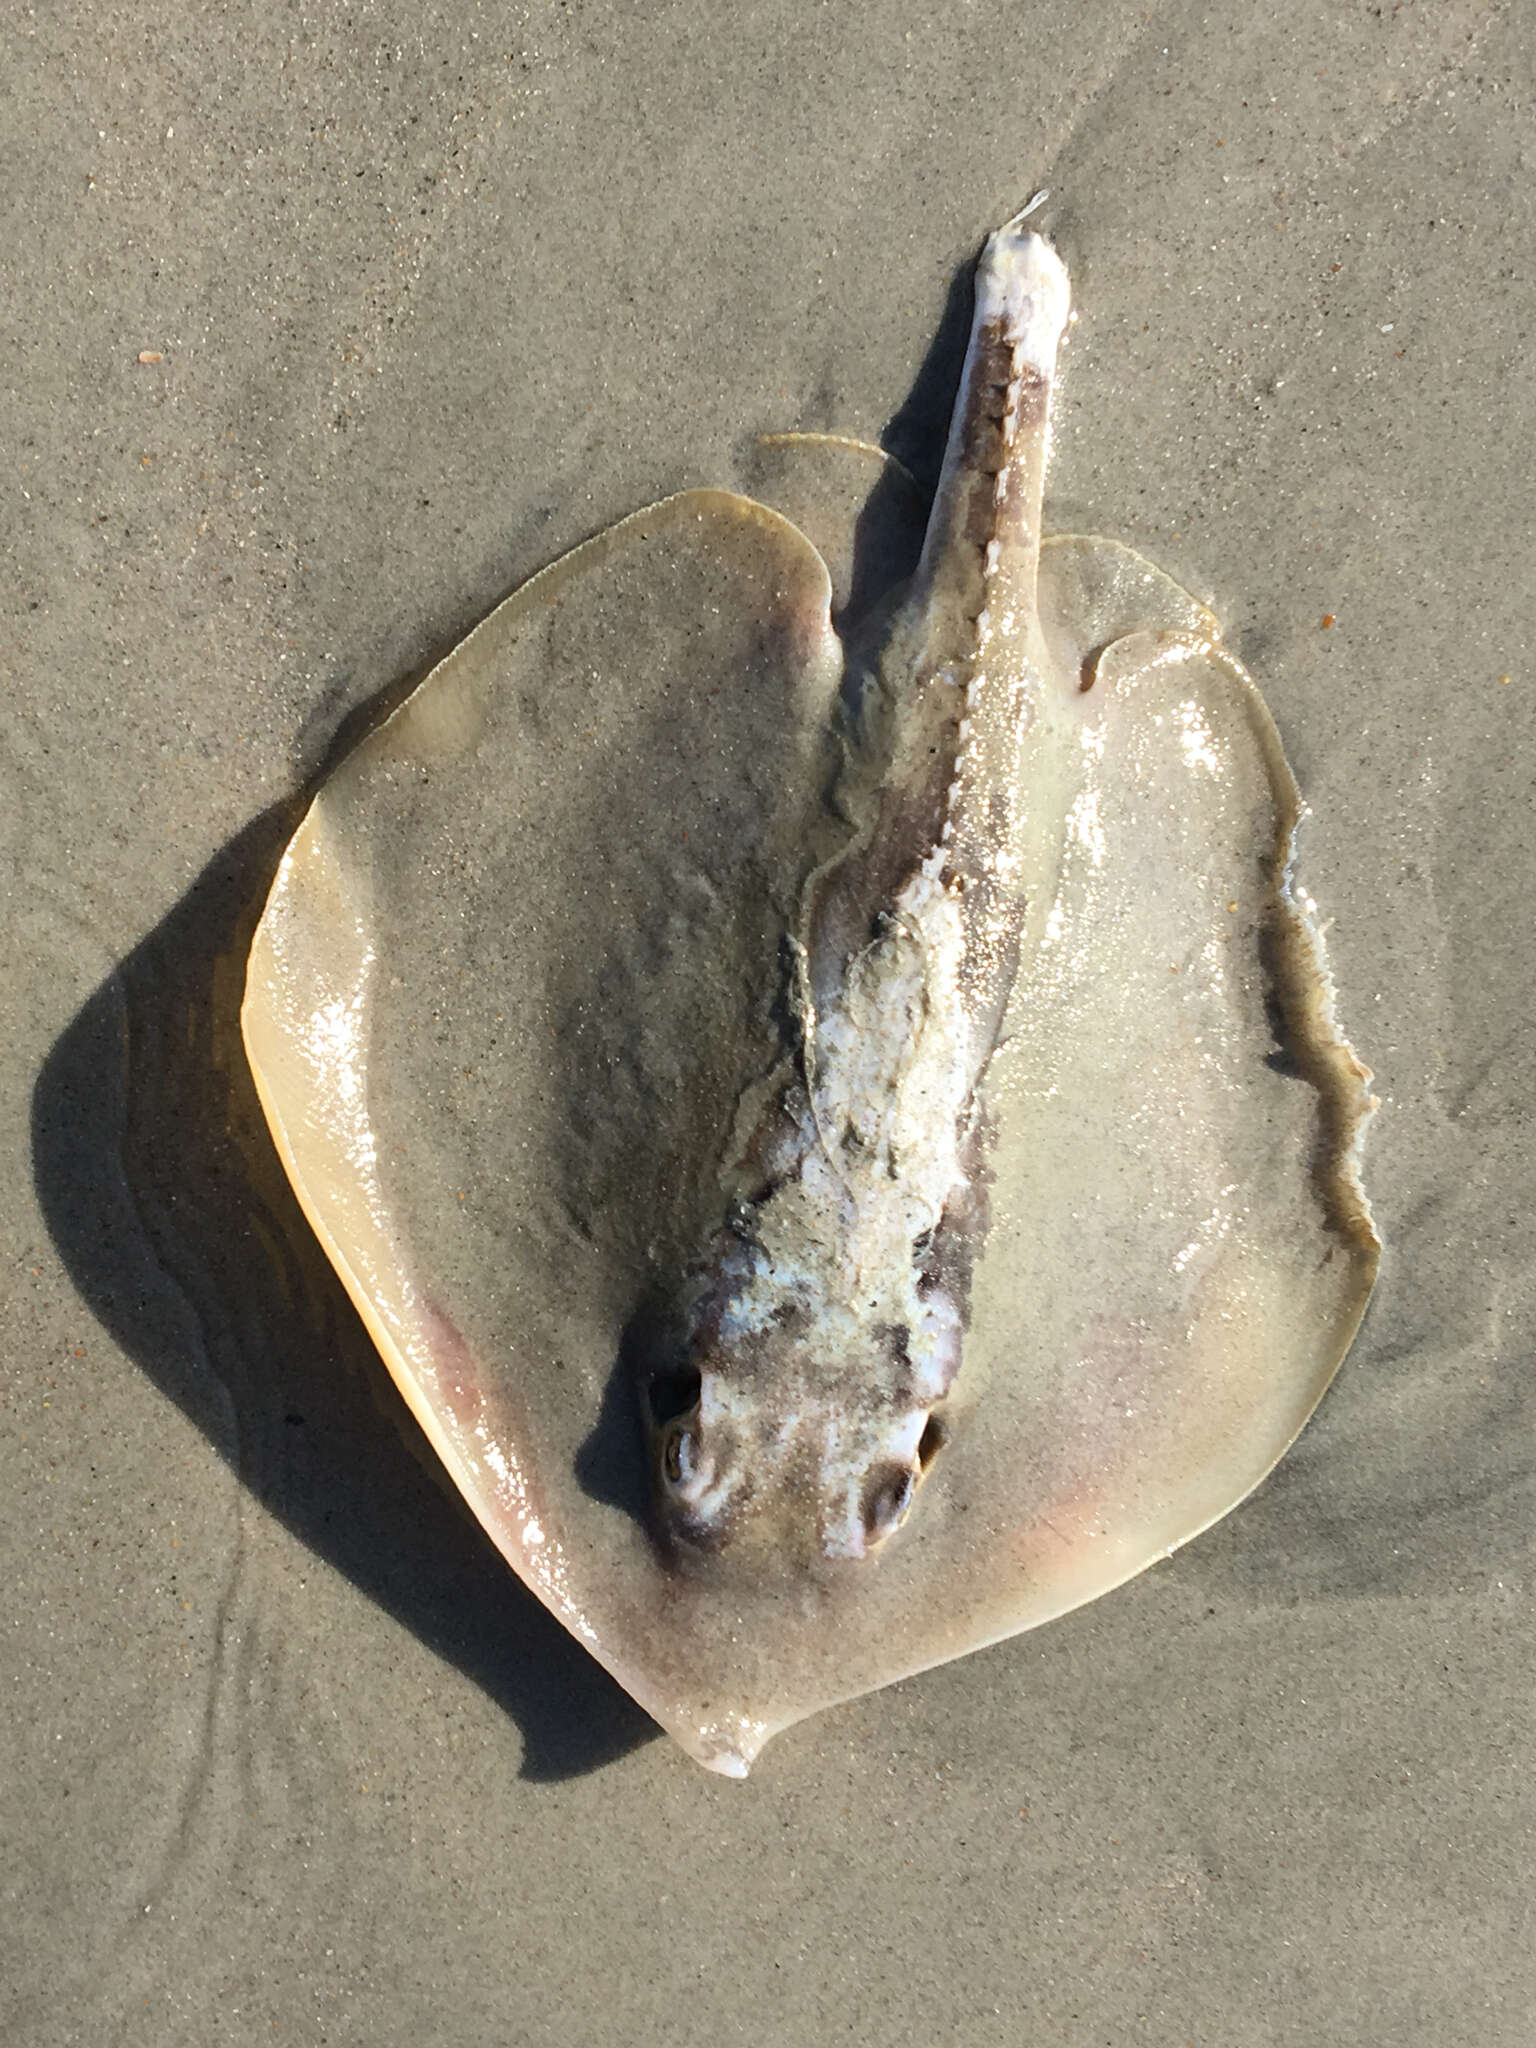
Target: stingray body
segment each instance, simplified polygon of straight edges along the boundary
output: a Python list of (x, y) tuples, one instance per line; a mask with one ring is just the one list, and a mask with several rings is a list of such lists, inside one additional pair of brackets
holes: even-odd
[(767, 1736), (812, 1711), (1043, 1621), (1111, 1587), (1207, 1526), (1260, 1480), (1306, 1420), (1351, 1341), (1373, 1283), (1378, 1248), (1356, 1169), (1370, 1079), (1339, 1032), (1321, 943), (1289, 872), (1299, 802), (1270, 718), (1204, 605), (1117, 543), (1039, 534), (1052, 385), (1069, 306), (1066, 272), (1044, 239), (1015, 221), (989, 239), (943, 471), (912, 574), (844, 644), (832, 616), (850, 584), (851, 495), (829, 464), (775, 493), (794, 517), (726, 492), (685, 492), (585, 544), (508, 599), (328, 781), (286, 855), (253, 947), (243, 1025), (259, 1092), (298, 1196), (443, 1462), (515, 1569), (695, 1758), (741, 1776)]
[(1020, 754), (1051, 685), (1036, 596), (1051, 385), (1070, 303), (1065, 269), (1043, 238), (1013, 224), (990, 239), (978, 272), (975, 320), (940, 483), (912, 590), (860, 691), (846, 801), (856, 834), (809, 886), (790, 997), (800, 1034), (797, 1068), (732, 1166), (742, 1191), (699, 1283), (674, 1360), (662, 1360), (643, 1390), (656, 1441), (659, 1510), (667, 1530), (694, 1544), (738, 1540), (751, 1519), (779, 1550), (861, 1558), (903, 1523), (944, 1435), (939, 1410), (962, 1364), (972, 1252), (985, 1222), (983, 1117), (978, 1094), (1016, 975), (1027, 898), (1021, 863)]

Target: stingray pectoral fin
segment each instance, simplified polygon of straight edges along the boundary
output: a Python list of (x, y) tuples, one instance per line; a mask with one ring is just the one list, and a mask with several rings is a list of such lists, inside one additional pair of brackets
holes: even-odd
[(1081, 778), (1066, 818), (1057, 889), (1038, 944), (1020, 969), (1003, 1044), (989, 1076), (993, 1223), (975, 1274), (965, 1373), (974, 1376), (967, 1425), (955, 1438), (947, 1479), (957, 1508), (955, 1609), (973, 1615), (969, 1644), (1034, 1624), (1103, 1591), (1188, 1539), (1236, 1504), (1273, 1466), (1312, 1412), (1348, 1347), (1372, 1289), (1379, 1250), (1356, 1171), (1370, 1078), (1341, 1036), (1322, 945), (1288, 879), (1299, 802), (1271, 720), (1246, 674), (1219, 649), (1179, 633), (1123, 637), (1104, 650), (1083, 709)]
[(725, 492), (691, 492), (644, 510), (559, 561), (502, 604), (326, 782), (284, 858), (252, 948), (243, 1018), (246, 1045), (270, 1123), (299, 1198), (409, 1402), (479, 1518), (515, 1569), (659, 1720), (716, 1769), (740, 1768), (760, 1734), (723, 1699), (709, 1616), (692, 1619), (647, 1533), (643, 1452), (620, 1356), (626, 1326), (657, 1273), (671, 1273), (720, 1219), (717, 1165), (742, 1091), (775, 1057), (781, 943), (826, 830), (827, 735), (841, 674), (826, 565), (800, 533), (770, 510)]

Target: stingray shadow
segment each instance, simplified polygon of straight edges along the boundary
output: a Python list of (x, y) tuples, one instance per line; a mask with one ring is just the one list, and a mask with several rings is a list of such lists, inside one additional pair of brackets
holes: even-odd
[(926, 501), (931, 501), (936, 489), (970, 333), (978, 250), (953, 272), (940, 319), (928, 348), (904, 400), (881, 434), (881, 446), (910, 472)]
[[(460, 1669), (515, 1719), (524, 1735), (523, 1778), (554, 1781), (593, 1770), (658, 1735), (657, 1727), (515, 1577), (462, 1501), (419, 1431), (300, 1209), (272, 1144), (244, 1056), (238, 1020), (249, 944), (285, 847), (324, 775), (428, 672), (426, 664), (347, 717), (298, 793), (253, 820), (211, 859), (178, 903), (84, 1003), (50, 1049), (33, 1088), (31, 1134), (34, 1175), (44, 1219), (83, 1299), (116, 1341), (203, 1432), (262, 1506), (443, 1659)], [(885, 440), (931, 495), (969, 326), (971, 264), (957, 270), (940, 330)], [(619, 1358), (582, 1470), (591, 1490), (645, 1513), (631, 1360)], [(892, 555), (901, 487), (889, 475), (876, 486), (855, 530), (855, 588), (863, 605), (905, 571)]]

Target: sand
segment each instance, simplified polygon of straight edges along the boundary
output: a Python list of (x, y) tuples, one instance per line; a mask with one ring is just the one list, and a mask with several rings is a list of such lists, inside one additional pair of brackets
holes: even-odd
[[(5, 843), (3, 1416), (0, 1420), (0, 2036), (21, 2048), (262, 2040), (483, 2045), (581, 2042), (1524, 2043), (1536, 2014), (1532, 1943), (1530, 978), (1532, 671), (1529, 107), (1536, 28), (1492, 0), (1272, 10), (1029, 4), (707, 7), (224, 9), (37, 10), (3, 31), (5, 186), (0, 824)], [(802, 1724), (739, 1786), (692, 1766), (524, 1593), (444, 1488), (285, 1188), (244, 1071), (235, 1024), (245, 944), (306, 786), (365, 719), (529, 573), (612, 519), (682, 484), (737, 482), (760, 430), (861, 433), (932, 465), (979, 239), (1042, 183), (1080, 304), (1059, 412), (1050, 523), (1118, 534), (1212, 601), (1262, 684), (1310, 803), (1302, 873), (1326, 913), (1345, 1023), (1379, 1077), (1368, 1177), (1389, 1255), (1364, 1333), (1317, 1419), (1261, 1494), (1170, 1562), (1064, 1622)]]

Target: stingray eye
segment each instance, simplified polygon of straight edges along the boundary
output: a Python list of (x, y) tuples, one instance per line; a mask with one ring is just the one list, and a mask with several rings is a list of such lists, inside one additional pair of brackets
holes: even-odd
[(662, 1468), (666, 1479), (673, 1486), (682, 1486), (697, 1470), (697, 1439), (694, 1431), (681, 1423), (675, 1422), (667, 1428), (662, 1447)]
[(867, 1541), (874, 1543), (889, 1535), (903, 1520), (910, 1506), (915, 1488), (916, 1475), (912, 1468), (894, 1465), (880, 1468), (871, 1477), (865, 1493), (863, 1516)]

